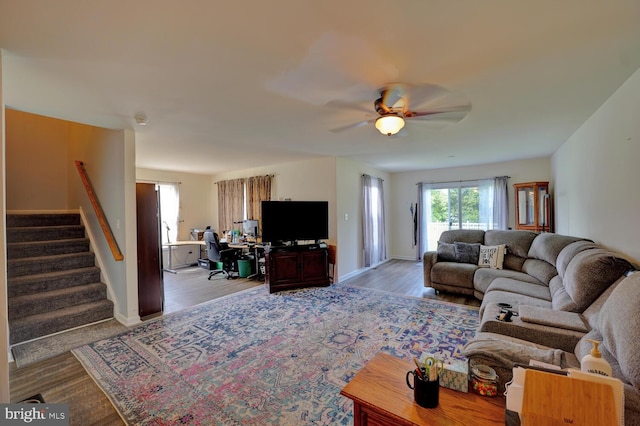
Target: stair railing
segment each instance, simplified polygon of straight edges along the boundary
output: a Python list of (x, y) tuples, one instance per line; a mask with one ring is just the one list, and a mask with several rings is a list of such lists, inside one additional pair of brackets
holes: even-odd
[(88, 196), (103, 232), (115, 261), (122, 261), (124, 257), (119, 248), (115, 239), (112, 231), (105, 217), (104, 212), (97, 198), (88, 176), (84, 167), (84, 162), (76, 160), (75, 163)]

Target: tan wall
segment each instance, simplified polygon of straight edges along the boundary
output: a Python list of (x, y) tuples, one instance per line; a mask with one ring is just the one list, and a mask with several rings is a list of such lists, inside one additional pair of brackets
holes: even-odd
[[(272, 183), (272, 200), (289, 199), (299, 201), (329, 201), (329, 243), (333, 244), (337, 241), (336, 206), (336, 161), (334, 157), (322, 157), (316, 159), (286, 163), (244, 170), (217, 175), (213, 177), (213, 182), (230, 179), (270, 174), (274, 176)], [(215, 215), (216, 221), (213, 225), (217, 227), (217, 185), (214, 184)]]
[(67, 169), (66, 165), (68, 153), (68, 122), (10, 109), (6, 109), (6, 158), (7, 210), (65, 210), (69, 208), (68, 202)]
[[(6, 254), (6, 239), (5, 220), (0, 221), (0, 338), (0, 403), (7, 403), (10, 401), (9, 383), (9, 347), (8, 324), (7, 293)], [(1, 213), (4, 218), (6, 213), (5, 196), (5, 172), (6, 168), (5, 143), (5, 122), (4, 105), (2, 87), (2, 56), (3, 52), (0, 48), (0, 199)]]

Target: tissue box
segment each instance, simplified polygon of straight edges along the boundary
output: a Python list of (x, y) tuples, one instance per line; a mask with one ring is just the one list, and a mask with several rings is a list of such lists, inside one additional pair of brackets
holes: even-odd
[(464, 392), (468, 392), (468, 361), (456, 360), (455, 359), (444, 362), (443, 370), (439, 379), (440, 386), (454, 390)]

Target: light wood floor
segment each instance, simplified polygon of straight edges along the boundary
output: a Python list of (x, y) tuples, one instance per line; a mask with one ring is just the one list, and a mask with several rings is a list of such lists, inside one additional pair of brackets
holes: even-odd
[[(70, 351), (56, 357), (17, 369), (13, 364), (10, 370), (10, 382), (11, 402), (18, 402), (40, 393), (47, 403), (70, 403), (70, 425), (123, 425), (121, 419), (104, 394), (93, 381)], [(245, 279), (227, 280), (221, 275), (214, 276), (211, 280), (207, 280), (208, 271), (197, 268), (182, 269), (176, 274), (165, 274), (165, 313), (173, 312), (219, 297), (262, 284), (261, 282)], [(479, 301), (472, 298), (437, 293), (432, 289), (426, 289), (423, 285), (422, 265), (414, 261), (393, 260), (343, 282), (344, 284), (387, 291), (406, 295), (430, 298), (479, 307)]]

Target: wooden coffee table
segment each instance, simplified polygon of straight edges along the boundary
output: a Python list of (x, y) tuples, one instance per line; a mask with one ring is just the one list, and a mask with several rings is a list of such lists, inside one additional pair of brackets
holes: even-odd
[(416, 368), (412, 363), (380, 352), (342, 389), (341, 394), (353, 400), (354, 404), (354, 425), (478, 425), (505, 425), (505, 398), (501, 396), (492, 398), (480, 396), (474, 393), (466, 393), (440, 387), (439, 404), (437, 408), (431, 409), (421, 407), (413, 401), (413, 391), (406, 385), (406, 373)]

